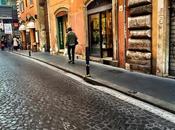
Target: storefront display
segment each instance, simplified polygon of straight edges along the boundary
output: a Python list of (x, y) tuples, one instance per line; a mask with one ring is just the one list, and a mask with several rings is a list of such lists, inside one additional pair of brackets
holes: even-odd
[(90, 41), (90, 45), (91, 55), (93, 56), (102, 57), (100, 58), (107, 57), (112, 57), (112, 48), (113, 44), (112, 37), (113, 39), (112, 30), (112, 15), (111, 10), (107, 10), (107, 11), (100, 12), (95, 14), (89, 15), (89, 27)]

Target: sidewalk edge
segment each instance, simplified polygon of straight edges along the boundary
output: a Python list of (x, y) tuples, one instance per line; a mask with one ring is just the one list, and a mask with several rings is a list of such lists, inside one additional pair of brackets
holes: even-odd
[(84, 79), (86, 80), (86, 81), (95, 85), (98, 85), (107, 87), (119, 92), (120, 92), (129, 96), (137, 99), (152, 105), (165, 110), (171, 113), (175, 114), (175, 105), (162, 100), (156, 98), (142, 93), (131, 90), (123, 87), (119, 86), (118, 85), (103, 81), (98, 79), (98, 80), (90, 78), (91, 77), (88, 77)]

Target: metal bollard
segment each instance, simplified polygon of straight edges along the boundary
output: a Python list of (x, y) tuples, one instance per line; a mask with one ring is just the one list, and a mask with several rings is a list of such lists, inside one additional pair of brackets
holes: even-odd
[(29, 50), (29, 58), (31, 55), (31, 50)]
[(28, 47), (27, 47), (29, 51), (29, 58), (31, 55), (31, 49), (29, 44)]
[(89, 54), (90, 56), (89, 52), (90, 53), (89, 51), (89, 47), (86, 47), (86, 77), (90, 77), (90, 68), (89, 59), (90, 61)]

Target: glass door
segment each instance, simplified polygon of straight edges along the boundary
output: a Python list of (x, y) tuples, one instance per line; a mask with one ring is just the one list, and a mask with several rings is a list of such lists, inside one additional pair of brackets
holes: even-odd
[(109, 11), (105, 11), (101, 13), (101, 36), (102, 40), (101, 38), (102, 46), (102, 58), (108, 57), (112, 57), (113, 55), (113, 41), (112, 26), (112, 15), (111, 10), (107, 10)]
[(91, 15), (89, 17), (89, 29), (90, 33), (89, 38), (90, 36), (89, 40), (90, 38), (90, 45), (89, 43), (90, 49), (90, 54), (93, 56), (97, 57), (101, 57), (101, 51), (100, 47), (101, 49), (101, 45), (100, 42), (101, 44), (100, 38), (101, 40), (100, 35), (100, 17), (99, 13)]
[(106, 11), (105, 11), (90, 15), (89, 16), (89, 40), (90, 52), (91, 56), (99, 57), (103, 58), (108, 57), (113, 57), (113, 41), (112, 24), (112, 13), (111, 9)]

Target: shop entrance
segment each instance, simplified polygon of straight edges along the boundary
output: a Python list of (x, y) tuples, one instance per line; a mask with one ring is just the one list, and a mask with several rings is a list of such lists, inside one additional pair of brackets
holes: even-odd
[(29, 30), (27, 31), (26, 32), (26, 41), (27, 49), (30, 50), (31, 48), (31, 43), (30, 34)]
[(91, 56), (100, 57), (100, 58), (111, 57), (113, 56), (113, 42), (112, 25), (112, 10), (110, 9), (105, 11), (104, 11), (93, 14), (91, 14), (87, 17), (89, 17), (89, 43)]

